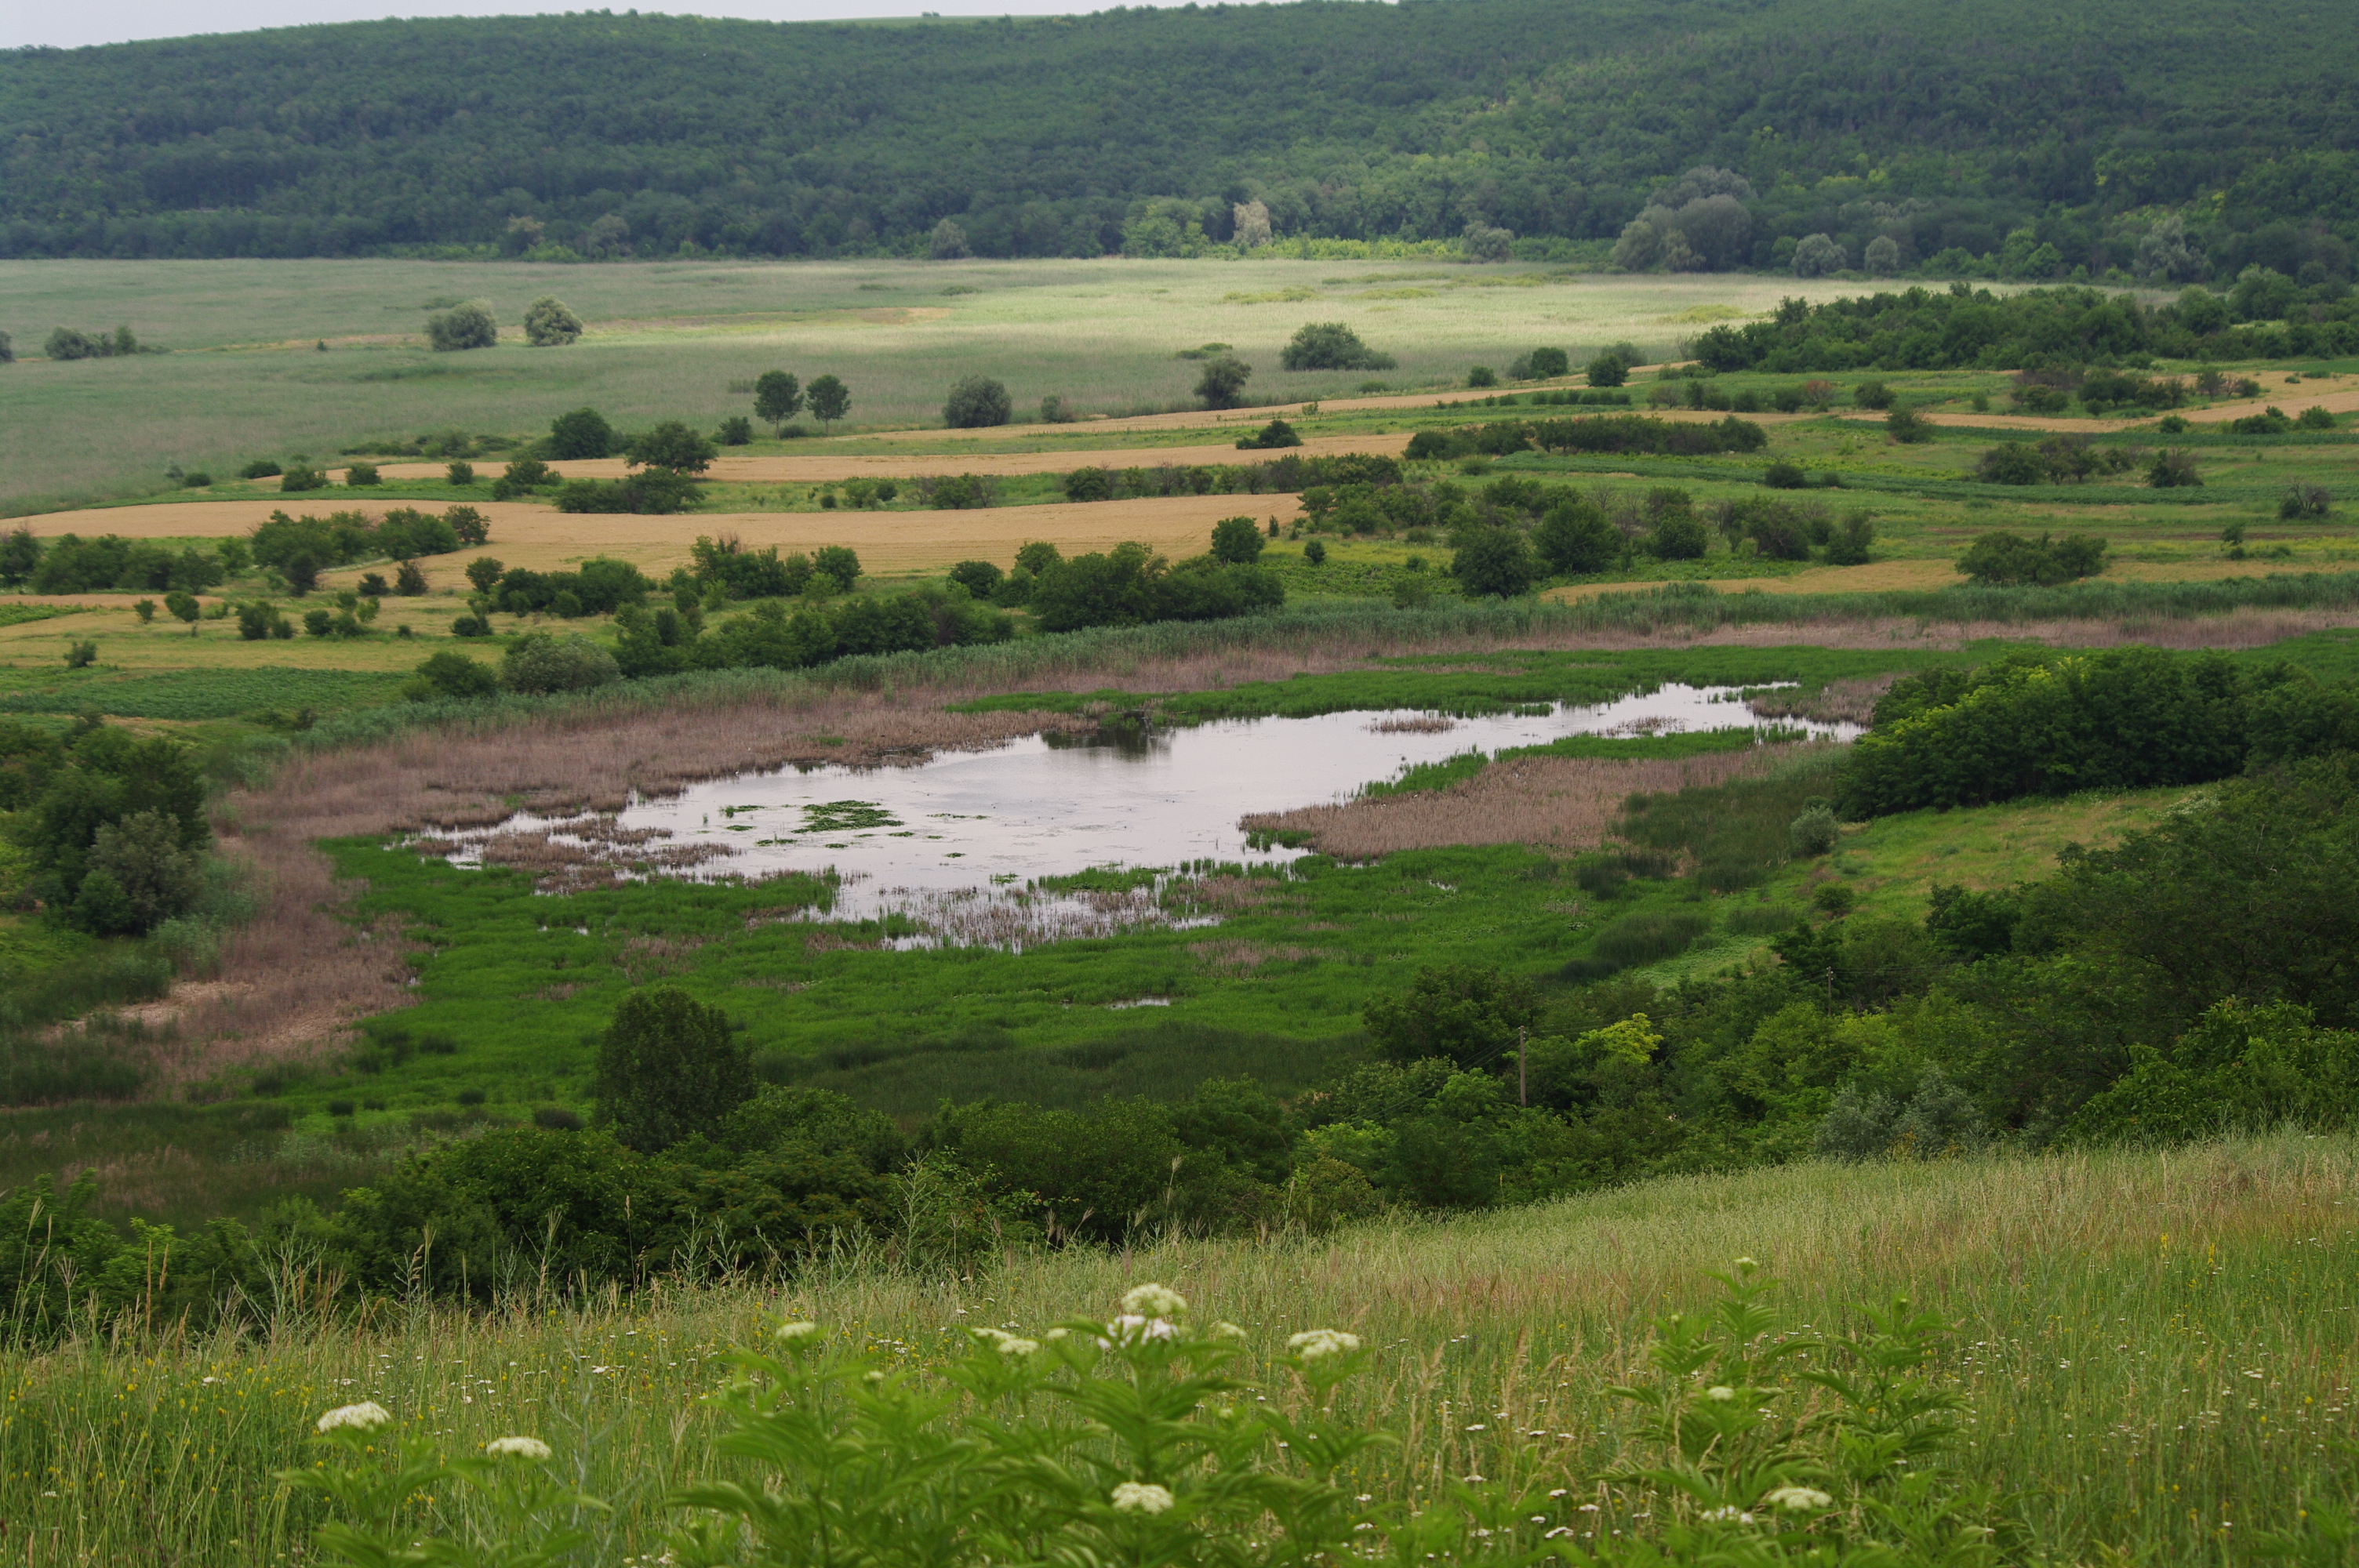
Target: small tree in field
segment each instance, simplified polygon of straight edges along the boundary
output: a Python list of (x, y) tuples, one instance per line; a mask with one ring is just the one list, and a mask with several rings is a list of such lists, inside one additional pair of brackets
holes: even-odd
[(173, 590), (165, 595), (165, 607), (173, 617), (188, 625), (192, 637), (197, 633), (197, 623), (202, 608), (195, 596), (183, 590)]
[(1234, 408), (1241, 402), (1244, 385), (1252, 373), (1252, 367), (1233, 354), (1220, 354), (1206, 362), (1195, 393), (1208, 409)]
[(834, 374), (821, 374), (811, 383), (808, 393), (810, 411), (826, 427), (845, 416), (852, 400), (848, 387)]
[(678, 421), (664, 421), (632, 440), (625, 449), (625, 460), (633, 466), (658, 469), (681, 474), (704, 471), (718, 452), (712, 440)]
[(1005, 425), (1011, 417), (1012, 405), (1006, 387), (996, 380), (978, 375), (964, 378), (953, 385), (944, 406), (943, 417), (946, 427), (956, 428), (985, 427)]
[(578, 316), (554, 296), (545, 296), (534, 301), (526, 313), (523, 325), (528, 345), (533, 347), (571, 345), (582, 336), (582, 323)]
[(592, 1084), (598, 1119), (625, 1146), (650, 1153), (716, 1126), (730, 1110), (753, 1097), (756, 1086), (747, 1053), (733, 1037), (728, 1019), (720, 1009), (701, 1004), (679, 989), (667, 987), (636, 993), (625, 1000), (601, 1041)]
[(488, 305), (481, 301), (471, 301), (428, 319), (426, 330), (431, 348), (437, 351), (455, 351), (492, 347), (496, 343), (498, 332), (497, 323)]
[(1223, 563), (1236, 565), (1251, 565), (1258, 559), (1264, 548), (1265, 541), (1259, 527), (1252, 516), (1235, 516), (1219, 522), (1213, 529), (1211, 543), (1212, 555)]
[(782, 434), (784, 424), (803, 407), (804, 393), (798, 378), (791, 373), (781, 371), (769, 371), (756, 379), (754, 410), (756, 416), (773, 426), (774, 436)]

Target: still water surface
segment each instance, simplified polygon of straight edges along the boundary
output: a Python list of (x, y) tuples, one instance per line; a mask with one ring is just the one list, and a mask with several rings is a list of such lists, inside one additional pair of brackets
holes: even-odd
[[(635, 800), (619, 816), (622, 828), (658, 830), (676, 844), (725, 847), (727, 853), (688, 874), (757, 877), (834, 869), (843, 880), (832, 918), (868, 918), (900, 910), (939, 928), (943, 906), (1019, 892), (1030, 880), (1110, 866), (1169, 867), (1202, 860), (1276, 866), (1299, 857), (1301, 849), (1250, 848), (1237, 823), (1241, 814), (1346, 799), (1365, 784), (1477, 748), (1487, 753), (1580, 734), (1641, 734), (1755, 726), (1738, 688), (1671, 686), (1594, 706), (1555, 705), (1548, 714), (1457, 719), (1444, 730), (1381, 729), (1409, 715), (1344, 712), (1312, 718), (1218, 721), (1109, 742), (1033, 737), (982, 752), (946, 752), (916, 767), (790, 769), (706, 782), (668, 797)], [(1786, 730), (1848, 741), (1859, 726), (1781, 720)], [(564, 831), (563, 823), (518, 816), (503, 828)]]

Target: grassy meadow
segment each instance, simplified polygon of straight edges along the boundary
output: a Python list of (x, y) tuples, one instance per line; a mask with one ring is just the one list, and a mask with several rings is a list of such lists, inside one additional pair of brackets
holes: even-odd
[(310, 1458), (310, 1422), (322, 1408), (367, 1397), (454, 1452), (516, 1432), (544, 1437), (568, 1481), (616, 1505), (596, 1521), (592, 1562), (645, 1561), (660, 1548), (664, 1493), (687, 1480), (733, 1473), (700, 1400), (723, 1379), (718, 1353), (797, 1317), (908, 1368), (938, 1365), (975, 1323), (1024, 1329), (1109, 1305), (1131, 1283), (1160, 1280), (1249, 1334), (1245, 1379), (1282, 1402), (1301, 1397), (1274, 1363), (1286, 1334), (1309, 1325), (1350, 1328), (1375, 1348), (1370, 1371), (1346, 1387), (1342, 1411), (1399, 1433), (1404, 1446), (1356, 1477), (1385, 1501), (1441, 1500), (1465, 1474), (1568, 1492), (1599, 1505), (1599, 1530), (1633, 1526), (1618, 1489), (1597, 1480), (1638, 1453), (1635, 1412), (1606, 1391), (1642, 1374), (1651, 1320), (1711, 1300), (1709, 1272), (1754, 1256), (1779, 1276), (1785, 1323), (1832, 1333), (1856, 1322), (1855, 1305), (1904, 1294), (1955, 1326), (1935, 1370), (1971, 1411), (1958, 1469), (2022, 1526), (2008, 1560), (2038, 1564), (2240, 1563), (2237, 1542), (2354, 1490), (2342, 1446), (2354, 1436), (2352, 1245), (2359, 1154), (2351, 1139), (2294, 1136), (2172, 1151), (1778, 1169), (1666, 1180), (1535, 1207), (1437, 1221), (1398, 1217), (1318, 1238), (1146, 1243), (1132, 1249), (1018, 1256), (967, 1279), (916, 1277), (845, 1254), (782, 1286), (723, 1286), (560, 1306), (526, 1298), (486, 1316), (387, 1302), (356, 1325), (313, 1318), (297, 1280), (243, 1332), (79, 1342), (55, 1353), (0, 1352), (0, 1502), (31, 1563), (267, 1563), (303, 1557), (318, 1509), (268, 1478)]
[[(705, 427), (751, 406), (733, 387), (771, 369), (840, 375), (853, 391), (849, 429), (934, 423), (952, 381), (984, 373), (1006, 383), (1021, 417), (1054, 394), (1089, 416), (1188, 408), (1199, 367), (1174, 355), (1210, 341), (1230, 342), (1256, 370), (1248, 395), (1269, 403), (1343, 395), (1372, 380), (1404, 390), (1460, 385), (1472, 363), (1506, 363), (1540, 344), (1592, 352), (1625, 340), (1658, 354), (1711, 323), (1768, 309), (1784, 295), (1828, 298), (1851, 286), (1789, 279), (1620, 278), (1520, 265), (1478, 267), (1418, 263), (1022, 262), (735, 264), (671, 262), (614, 267), (404, 262), (0, 263), (0, 319), (26, 355), (57, 325), (127, 326), (167, 354), (62, 363), (23, 358), (0, 376), (0, 505), (15, 515), (160, 489), (168, 465), (227, 476), (255, 455), (331, 455), (347, 444), (459, 426), (478, 432), (535, 434), (563, 410), (591, 404), (626, 425), (676, 416)], [(1304, 321), (1343, 319), (1401, 362), (1395, 371), (1287, 373), (1277, 351)], [(432, 308), (489, 298), (504, 326), (498, 347), (458, 355), (429, 352), (422, 326)], [(530, 300), (553, 292), (585, 319), (584, 339), (563, 350), (527, 349), (517, 323)]]

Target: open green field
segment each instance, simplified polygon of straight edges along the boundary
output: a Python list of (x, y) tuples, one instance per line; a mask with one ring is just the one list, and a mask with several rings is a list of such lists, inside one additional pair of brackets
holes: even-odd
[[(702, 428), (751, 407), (731, 386), (774, 369), (839, 375), (853, 391), (852, 429), (938, 422), (946, 389), (962, 376), (985, 373), (1007, 384), (1020, 416), (1036, 416), (1042, 397), (1059, 395), (1089, 416), (1188, 408), (1199, 367), (1174, 355), (1209, 341), (1229, 342), (1256, 371), (1246, 395), (1260, 403), (1340, 396), (1372, 380), (1404, 390), (1459, 385), (1475, 362), (1498, 368), (1534, 346), (1560, 346), (1577, 357), (1625, 340), (1660, 354), (1711, 323), (1770, 309), (1781, 297), (1830, 297), (1854, 285), (1778, 278), (1615, 277), (1523, 265), (1482, 267), (1418, 263), (1052, 261), (949, 263), (659, 264), (601, 267), (408, 262), (0, 263), (0, 319), (26, 354), (56, 325), (127, 326), (168, 354), (62, 363), (23, 358), (0, 375), (0, 508), (17, 514), (157, 490), (170, 464), (226, 477), (255, 455), (328, 457), (348, 444), (451, 427), (529, 436), (566, 409), (592, 405), (625, 426), (679, 417)], [(1302, 323), (1342, 319), (1401, 362), (1396, 371), (1287, 373), (1277, 351)], [(455, 355), (429, 352), (421, 330), (430, 307), (479, 297), (492, 301), (504, 326), (499, 347)], [(527, 303), (548, 292), (565, 299), (586, 321), (585, 337), (566, 349), (527, 350), (517, 324)]]

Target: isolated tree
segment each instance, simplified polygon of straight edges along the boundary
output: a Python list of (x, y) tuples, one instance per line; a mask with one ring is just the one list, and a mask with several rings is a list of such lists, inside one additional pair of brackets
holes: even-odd
[(505, 570), (504, 564), (495, 557), (479, 557), (466, 567), (464, 575), (478, 593), (489, 594)]
[(967, 233), (961, 225), (949, 217), (943, 217), (934, 227), (929, 237), (929, 251), (931, 260), (964, 259), (971, 254)]
[(1206, 362), (1195, 393), (1208, 409), (1235, 408), (1241, 402), (1243, 388), (1252, 373), (1252, 367), (1234, 355), (1223, 353)]
[(552, 296), (542, 296), (527, 308), (523, 325), (528, 345), (533, 347), (571, 345), (581, 338), (583, 328), (581, 319), (564, 304)]
[(764, 373), (756, 379), (754, 388), (754, 410), (756, 416), (773, 425), (774, 436), (782, 435), (784, 424), (800, 411), (804, 404), (804, 393), (798, 378), (790, 373), (776, 370)]
[(202, 608), (194, 594), (176, 589), (166, 594), (165, 607), (176, 619), (187, 624), (192, 636), (197, 633), (197, 623)]
[(1234, 243), (1247, 250), (1272, 243), (1273, 230), (1269, 210), (1262, 200), (1255, 200), (1233, 205), (1233, 238)]
[(835, 375), (829, 373), (815, 378), (809, 389), (809, 407), (813, 416), (826, 427), (845, 416), (852, 401), (848, 387)]
[(1352, 329), (1341, 322), (1310, 323), (1299, 329), (1281, 353), (1281, 367), (1288, 371), (1369, 369), (1393, 369), (1397, 361), (1370, 350)]
[(952, 386), (943, 409), (944, 424), (951, 428), (994, 427), (1009, 422), (1013, 406), (1006, 387), (999, 382), (978, 374), (962, 380)]
[(703, 472), (717, 454), (717, 448), (708, 438), (676, 420), (667, 420), (635, 438), (625, 449), (625, 461), (632, 466), (661, 470), (677, 474)]
[(757, 1087), (746, 1051), (733, 1037), (728, 1019), (720, 1009), (701, 1004), (679, 989), (667, 987), (636, 993), (623, 1001), (601, 1041), (592, 1082), (598, 1119), (626, 1147), (650, 1153), (717, 1127), (729, 1112), (753, 1097)]
[(1805, 277), (1820, 276), (1841, 270), (1847, 265), (1848, 256), (1844, 248), (1829, 235), (1822, 232), (1810, 235), (1800, 241), (1794, 254), (1793, 266), (1796, 276)]
[(405, 559), (399, 562), (394, 583), (394, 590), (397, 595), (413, 597), (425, 594), (428, 590), (428, 585), (423, 573), (414, 560)]
[(1590, 361), (1585, 368), (1587, 383), (1593, 387), (1619, 387), (1626, 382), (1630, 365), (1616, 352), (1609, 351)]
[(1216, 524), (1212, 535), (1211, 552), (1216, 559), (1230, 565), (1250, 565), (1258, 560), (1266, 542), (1259, 527), (1253, 517), (1241, 515), (1225, 519)]
[(446, 312), (429, 317), (426, 330), (430, 347), (436, 351), (457, 351), (492, 347), (496, 343), (498, 333), (497, 322), (489, 305), (480, 300), (465, 302)]
[(552, 422), (548, 455), (560, 460), (599, 459), (612, 455), (616, 449), (616, 436), (608, 422), (594, 408), (582, 407), (560, 416)]
[(457, 504), (445, 509), (440, 521), (450, 529), (452, 536), (460, 546), (469, 547), (480, 546), (489, 542), (489, 519), (479, 510), (470, 505)]

